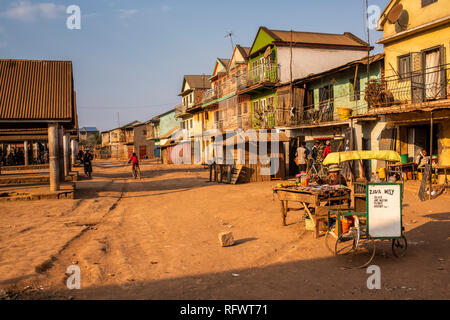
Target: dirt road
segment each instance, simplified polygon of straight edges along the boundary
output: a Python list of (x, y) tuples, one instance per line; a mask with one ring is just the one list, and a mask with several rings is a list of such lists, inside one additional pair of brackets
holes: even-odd
[[(431, 202), (419, 202), (416, 195), (417, 185), (406, 185), (404, 204), (404, 223), (409, 244), (407, 256), (399, 259), (392, 256), (389, 243), (382, 245), (373, 263), (380, 266), (382, 289), (368, 290), (366, 284), (368, 276), (365, 269), (352, 270), (344, 269), (337, 259), (326, 249), (323, 239), (315, 240), (310, 232), (306, 231), (298, 211), (288, 214), (288, 227), (282, 227), (278, 200), (273, 202), (271, 188), (277, 182), (234, 185), (207, 183), (208, 172), (200, 166), (172, 166), (142, 164), (142, 181), (131, 179), (130, 167), (119, 161), (96, 161), (94, 165), (93, 179), (77, 182), (78, 198), (73, 200), (0, 203), (0, 288), (21, 292), (16, 298), (87, 299), (343, 299), (450, 299), (450, 223), (449, 196), (445, 195)], [(75, 263), (81, 270), (81, 290), (67, 290), (65, 269)], [(231, 230), (238, 241), (234, 247), (221, 248), (217, 238), (218, 232)]]

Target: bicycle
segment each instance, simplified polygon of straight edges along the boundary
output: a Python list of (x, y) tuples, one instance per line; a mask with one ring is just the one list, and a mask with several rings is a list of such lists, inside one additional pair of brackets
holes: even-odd
[(137, 165), (132, 165), (132, 177), (135, 179), (137, 179), (138, 176), (141, 181), (141, 174), (139, 165), (135, 164)]

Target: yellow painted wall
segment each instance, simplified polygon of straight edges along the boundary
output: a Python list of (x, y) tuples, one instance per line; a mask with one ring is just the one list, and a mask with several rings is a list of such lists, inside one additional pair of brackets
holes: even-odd
[(397, 57), (413, 52), (417, 52), (437, 46), (444, 45), (446, 53), (446, 64), (450, 63), (450, 24), (435, 29), (429, 30), (395, 42), (389, 43), (384, 45), (385, 57), (385, 66), (386, 76), (395, 76), (395, 72), (391, 69), (393, 68), (397, 73), (398, 67)]
[[(439, 0), (436, 2), (422, 8), (421, 4), (421, 0), (404, 0), (400, 1), (395, 1), (391, 6), (392, 8), (395, 3), (399, 3), (403, 5), (403, 9), (408, 11), (409, 17), (409, 22), (408, 29), (411, 29), (444, 17), (450, 15), (450, 5), (448, 0)], [(396, 34), (395, 29), (395, 24), (390, 24), (387, 20), (383, 27), (383, 36), (386, 37)], [(391, 12), (389, 7), (386, 12), (387, 13)]]

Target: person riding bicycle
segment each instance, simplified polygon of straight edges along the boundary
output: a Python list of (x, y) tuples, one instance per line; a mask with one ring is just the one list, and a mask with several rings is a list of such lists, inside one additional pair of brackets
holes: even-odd
[(139, 169), (140, 171), (139, 164), (139, 160), (136, 154), (137, 153), (133, 153), (128, 162), (128, 164), (132, 163), (132, 171), (133, 173), (135, 169)]

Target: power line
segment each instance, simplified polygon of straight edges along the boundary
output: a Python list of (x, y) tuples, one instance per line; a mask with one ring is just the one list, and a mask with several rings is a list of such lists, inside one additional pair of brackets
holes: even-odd
[(167, 103), (165, 104), (152, 105), (140, 106), (95, 106), (79, 106), (76, 108), (85, 109), (120, 109), (124, 110), (133, 109), (141, 109), (148, 108), (165, 106), (172, 105), (174, 106), (178, 104), (176, 103)]

